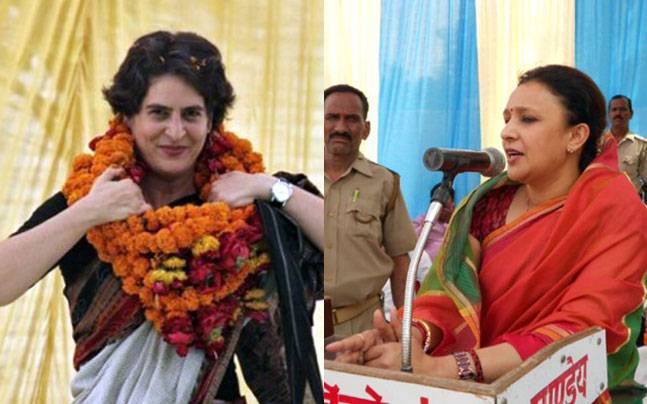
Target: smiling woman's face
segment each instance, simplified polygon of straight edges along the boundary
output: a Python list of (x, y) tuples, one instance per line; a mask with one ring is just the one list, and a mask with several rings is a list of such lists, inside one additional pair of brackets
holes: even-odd
[(193, 175), (195, 163), (202, 150), (210, 128), (210, 121), (205, 106), (203, 97), (192, 87), (179, 77), (172, 75), (163, 75), (153, 79), (139, 111), (126, 120), (134, 137), (138, 151), (148, 166), (148, 170), (153, 174), (165, 179), (170, 180)]

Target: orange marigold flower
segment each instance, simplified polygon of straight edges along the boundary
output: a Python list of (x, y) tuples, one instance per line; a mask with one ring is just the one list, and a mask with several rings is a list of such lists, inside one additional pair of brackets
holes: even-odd
[(170, 310), (167, 315), (166, 317), (170, 319), (180, 317), (185, 317), (186, 315), (186, 310)]
[(199, 296), (200, 304), (206, 306), (210, 305), (213, 303), (214, 299), (214, 295), (212, 294), (200, 294)]
[(238, 138), (233, 132), (229, 131), (224, 131), (223, 130), (222, 135), (228, 142), (232, 144), (236, 144), (238, 140)]
[(150, 263), (148, 259), (142, 257), (138, 257), (133, 263), (133, 274), (139, 278), (143, 278), (146, 274), (147, 272), (150, 268)]
[(133, 242), (135, 246), (136, 251), (143, 254), (150, 252), (150, 248), (151, 244), (155, 243), (155, 239), (154, 236), (147, 232), (143, 232), (138, 234), (133, 238)]
[(132, 295), (138, 294), (139, 287), (136, 279), (132, 277), (124, 277), (126, 278), (122, 278), (122, 288), (127, 294)]
[[(89, 241), (92, 245), (99, 244), (103, 244), (104, 242), (103, 236), (102, 233), (96, 228), (92, 228), (94, 229), (89, 230), (87, 234), (88, 243)], [(102, 249), (104, 248), (100, 248), (98, 249)]]
[(256, 209), (255, 205), (251, 204), (249, 205), (248, 205), (243, 208), (245, 213), (245, 217), (248, 218), (254, 215), (256, 211)]
[(94, 177), (92, 174), (88, 173), (80, 173), (76, 179), (75, 179), (78, 184), (78, 188), (82, 188), (85, 184), (89, 185), (93, 183)]
[(126, 221), (128, 225), (130, 233), (135, 234), (141, 233), (144, 229), (144, 228), (141, 217), (133, 215), (133, 216), (128, 217)]
[(126, 233), (128, 233), (128, 226), (125, 221), (120, 221), (118, 222), (114, 222), (109, 225), (112, 226), (113, 231), (115, 235), (120, 235)]
[(88, 154), (81, 154), (77, 156), (76, 156), (73, 161), (73, 168), (72, 166), (73, 171), (76, 171), (87, 170), (91, 167), (92, 163), (92, 156)]
[(198, 217), (198, 218), (187, 220), (187, 226), (189, 226), (194, 234), (204, 234), (209, 233), (210, 221), (208, 217)]
[(262, 157), (259, 153), (253, 152), (248, 154), (245, 158), (245, 163), (251, 165), (251, 164), (255, 164), (262, 163)]
[[(150, 288), (148, 287), (143, 287), (138, 292), (140, 300), (144, 305), (145, 306), (150, 306), (152, 303), (154, 298), (154, 294)], [(143, 285), (146, 286), (148, 285)]]
[(167, 206), (164, 206), (160, 208), (155, 212), (161, 226), (165, 227), (168, 226), (175, 221), (175, 214), (173, 213), (173, 209)]
[(126, 257), (122, 256), (116, 256), (112, 264), (113, 270), (116, 275), (120, 277), (122, 277), (128, 275), (129, 265), (129, 263)]
[(157, 330), (160, 330), (161, 328), (162, 317), (160, 312), (158, 310), (150, 309), (146, 309), (145, 311), (145, 315), (146, 319), (152, 322)]
[(119, 151), (118, 151), (111, 154), (110, 161), (111, 164), (124, 165), (130, 161), (129, 157), (126, 153)]
[(249, 172), (252, 173), (257, 173), (264, 172), (265, 170), (263, 165), (259, 163), (255, 164), (254, 164), (249, 167)]
[(251, 142), (245, 139), (240, 139), (234, 146), (234, 154), (239, 158), (244, 158), (246, 153), (250, 152), (252, 148), (251, 146)]
[(199, 295), (194, 288), (190, 287), (183, 291), (182, 295), (182, 299), (184, 300), (187, 310), (192, 311), (197, 310), (200, 304), (200, 300)]
[(113, 239), (113, 240), (107, 242), (106, 245), (106, 253), (111, 256), (115, 256), (119, 254), (122, 251), (118, 243)]
[(231, 219), (232, 221), (245, 220), (246, 216), (245, 214), (245, 210), (240, 208), (238, 208), (231, 211)]
[(242, 167), (242, 165), (240, 162), (236, 157), (230, 155), (222, 158), (221, 161), (225, 168), (231, 171), (241, 171), (240, 167)]
[(186, 218), (186, 209), (183, 207), (177, 207), (172, 209), (172, 211), (174, 215), (174, 220), (173, 220), (175, 223), (184, 221)]
[(247, 223), (242, 219), (239, 219), (234, 221), (228, 226), (228, 230), (230, 230), (232, 232), (236, 232), (246, 227), (247, 227)]
[(188, 220), (192, 218), (197, 217), (201, 215), (201, 210), (199, 207), (192, 204), (190, 204), (185, 206), (186, 214), (186, 219)]
[(127, 233), (123, 233), (115, 240), (117, 240), (119, 244), (121, 249), (125, 249), (129, 254), (133, 254), (139, 252), (135, 243), (134, 242), (134, 238), (131, 234)]
[(112, 258), (107, 252), (102, 251), (98, 251), (98, 257), (101, 261), (106, 262), (111, 262)]
[(125, 133), (124, 132), (128, 131), (128, 127), (124, 124), (123, 126), (119, 127), (117, 127), (117, 131), (122, 132), (117, 134), (112, 138), (113, 141), (118, 142), (125, 142), (129, 144), (133, 144), (133, 138), (131, 134)]
[(174, 237), (177, 245), (179, 249), (184, 249), (189, 247), (193, 244), (194, 240), (194, 234), (188, 226), (184, 224), (180, 223), (175, 223), (171, 225), (170, 230)]
[(172, 294), (161, 296), (159, 298), (160, 306), (164, 308), (165, 310), (169, 311), (178, 310), (182, 310), (183, 303), (181, 299), (176, 296)]
[(143, 217), (145, 224), (146, 230), (151, 231), (156, 231), (159, 229), (160, 225), (159, 221), (155, 212), (156, 211), (149, 210), (145, 211)]
[(162, 252), (158, 244), (155, 236), (152, 236), (152, 238), (148, 246), (149, 249), (152, 254), (158, 254)]
[(157, 245), (162, 252), (166, 254), (169, 254), (177, 251), (177, 245), (175, 240), (172, 236), (170, 230), (166, 229), (161, 229), (155, 236), (156, 241)]

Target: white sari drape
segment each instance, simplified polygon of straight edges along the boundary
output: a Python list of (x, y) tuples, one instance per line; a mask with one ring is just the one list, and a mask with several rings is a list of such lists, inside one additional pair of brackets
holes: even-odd
[(173, 346), (165, 342), (152, 326), (150, 322), (146, 321), (127, 337), (104, 347), (100, 353), (82, 365), (79, 371), (72, 381), (71, 388), (75, 404), (88, 403), (110, 403), (185, 404), (189, 401), (200, 374), (200, 370), (204, 357), (204, 351), (191, 348), (185, 358), (178, 356)]

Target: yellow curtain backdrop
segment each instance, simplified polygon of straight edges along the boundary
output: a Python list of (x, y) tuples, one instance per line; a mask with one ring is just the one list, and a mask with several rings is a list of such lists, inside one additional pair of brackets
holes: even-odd
[(477, 20), (478, 52), (481, 136), (482, 147), (496, 147), (501, 149), (500, 133), (503, 126), (502, 112), (510, 94), (516, 86), (518, 76), (528, 69), (547, 64), (565, 64), (574, 67), (575, 0), (476, 0)]
[[(264, 154), (269, 172), (280, 169), (307, 173), (320, 187), (323, 183), (322, 129), (323, 51), (323, 0), (202, 0), (187, 2), (166, 0), (110, 1), (88, 0), (6, 0), (0, 3), (0, 116), (5, 125), (0, 136), (0, 207), (0, 239), (4, 239), (23, 222), (44, 199), (61, 188), (74, 155), (87, 150), (87, 143), (95, 135), (105, 130), (111, 111), (99, 92), (111, 79), (131, 43), (139, 36), (157, 29), (194, 31), (213, 41), (222, 51), (229, 77), (237, 93), (237, 101), (226, 125), (251, 141)], [(61, 403), (70, 401), (69, 382), (73, 372), (71, 364), (73, 349), (67, 304), (62, 295), (63, 282), (57, 271), (53, 271), (16, 302), (0, 309), (0, 401), (15, 403)]]
[(324, 44), (325, 64), (324, 79), (326, 87), (342, 83), (353, 85), (363, 91), (368, 98), (370, 107), (368, 119), (371, 123), (371, 133), (366, 141), (362, 143), (361, 150), (364, 155), (373, 160), (377, 160), (378, 119), (377, 115), (379, 94), (379, 57), (380, 35), (380, 0), (325, 0)]

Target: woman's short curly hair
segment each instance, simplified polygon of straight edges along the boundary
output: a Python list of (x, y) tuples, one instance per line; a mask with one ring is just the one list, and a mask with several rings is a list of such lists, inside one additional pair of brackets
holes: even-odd
[(232, 86), (226, 78), (221, 55), (217, 47), (201, 36), (188, 32), (176, 32), (158, 31), (143, 36), (135, 41), (114, 77), (112, 86), (103, 89), (103, 94), (114, 112), (129, 117), (139, 112), (152, 80), (156, 77), (167, 74), (178, 76), (188, 83), (203, 97), (206, 108), (210, 115), (213, 127), (220, 126), (235, 98)]
[(581, 71), (572, 67), (561, 65), (546, 65), (528, 71), (521, 75), (518, 81), (518, 85), (530, 82), (538, 82), (546, 86), (553, 94), (559, 98), (567, 113), (569, 126), (585, 123), (589, 128), (590, 134), (584, 145), (579, 164), (580, 171), (584, 170), (593, 160), (596, 156), (598, 142), (601, 137), (606, 126), (606, 107), (604, 97), (596, 83), (587, 75)]

